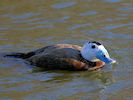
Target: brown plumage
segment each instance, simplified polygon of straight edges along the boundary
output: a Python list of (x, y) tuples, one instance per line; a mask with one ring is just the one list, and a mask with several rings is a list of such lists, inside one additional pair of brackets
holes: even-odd
[[(44, 69), (51, 70), (55, 69), (68, 70), (95, 70), (101, 68), (105, 65), (105, 63), (101, 61), (95, 62), (91, 62), (86, 60), (81, 56), (80, 51), (82, 47), (78, 46), (79, 45), (63, 44), (57, 44), (55, 45), (47, 46), (43, 48), (27, 53), (23, 54), (24, 53), (20, 53), (16, 54), (16, 57), (22, 58), (28, 61), (33, 65), (44, 68)], [(9, 56), (14, 56), (12, 55), (6, 55)]]

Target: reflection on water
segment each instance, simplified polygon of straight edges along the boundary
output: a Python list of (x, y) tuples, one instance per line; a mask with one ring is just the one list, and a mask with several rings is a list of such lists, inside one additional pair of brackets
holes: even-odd
[(89, 40), (95, 40), (99, 41), (105, 45), (109, 50), (111, 56), (117, 60), (117, 64), (111, 65), (106, 65), (102, 70), (93, 72), (83, 72), (61, 71), (46, 71), (42, 70), (28, 64), (24, 61), (20, 59), (6, 58), (0, 57), (0, 100), (53, 100), (69, 100), (118, 100), (133, 100), (133, 67), (132, 69), (133, 61), (132, 63), (133, 55), (133, 36), (132, 31), (133, 27), (132, 16), (133, 12), (132, 1), (130, 0), (123, 1), (123, 0), (71, 0), (66, 1), (58, 0), (37, 0), (28, 1), (24, 0), (18, 1), (13, 1), (5, 0), (0, 3), (1, 12), (0, 17), (0, 53), (5, 52), (27, 52), (47, 45), (59, 43), (69, 43), (82, 45), (85, 42)]

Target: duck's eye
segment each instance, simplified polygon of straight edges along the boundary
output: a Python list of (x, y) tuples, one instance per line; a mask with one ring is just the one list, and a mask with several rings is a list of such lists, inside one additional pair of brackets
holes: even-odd
[(94, 45), (93, 44), (91, 48), (94, 49), (97, 47)]
[(107, 57), (105, 55), (102, 56)]

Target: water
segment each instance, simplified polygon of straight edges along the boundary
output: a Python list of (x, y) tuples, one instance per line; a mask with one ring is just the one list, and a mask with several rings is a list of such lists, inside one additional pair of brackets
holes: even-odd
[(105, 45), (108, 49), (112, 57), (117, 60), (117, 64), (111, 65), (106, 65), (102, 70), (93, 72), (82, 72), (60, 71), (42, 71), (31, 66), (26, 64), (26, 62), (20, 59), (6, 58), (0, 58), (0, 100), (69, 100), (133, 100), (133, 37), (133, 4), (132, 0), (28, 0), (15, 1), (5, 0), (1, 0), (0, 5), (0, 46), (0, 52), (27, 52), (47, 45), (59, 43), (68, 43), (81, 45), (85, 42), (89, 40), (95, 40), (99, 41)]

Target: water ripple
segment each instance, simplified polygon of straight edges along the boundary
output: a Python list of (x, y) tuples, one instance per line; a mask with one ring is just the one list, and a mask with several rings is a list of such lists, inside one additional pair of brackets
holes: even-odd
[[(111, 22), (115, 21), (126, 20), (127, 18), (120, 17), (118, 18), (109, 18), (105, 19), (106, 21)], [(119, 13), (119, 16), (128, 16), (128, 14), (126, 15), (120, 15)]]
[(32, 30), (45, 28), (54, 28), (54, 26), (52, 25), (39, 25), (41, 26), (37, 25), (39, 26), (25, 28), (12, 28), (12, 30), (23, 30), (21, 31), (26, 30)]
[(14, 83), (27, 82), (34, 81), (32, 80), (45, 81), (52, 80), (53, 78), (58, 76), (62, 76), (62, 74), (52, 73), (51, 74), (47, 73), (36, 73), (38, 74), (34, 73), (36, 74), (32, 73), (34, 74), (28, 74), (21, 76), (23, 77), (18, 76), (14, 77), (16, 76), (12, 77), (7, 77), (2, 79), (1, 77), (0, 82), (0, 84), (9, 84)]
[(110, 30), (123, 27), (128, 26), (129, 26), (133, 25), (133, 23), (130, 23), (126, 24), (122, 24), (114, 25), (110, 25), (103, 27), (103, 29)]
[(7, 27), (0, 27), (1, 32), (2, 31), (5, 30), (9, 30), (11, 28)]
[(32, 84), (29, 85), (27, 84), (23, 86), (17, 86), (8, 88), (1, 90), (0, 91), (1, 92), (7, 92), (12, 91), (16, 91), (20, 92), (21, 91), (25, 91), (32, 90), (34, 87), (34, 85)]
[(115, 39), (133, 39), (133, 35), (131, 34), (126, 34), (122, 33), (124, 34), (120, 33), (115, 33), (107, 31), (101, 30), (92, 30), (86, 31), (88, 30), (84, 31), (86, 30), (82, 31), (80, 31), (86, 33), (90, 35), (96, 35), (102, 38)]
[(40, 15), (40, 13), (39, 13), (27, 12), (29, 13), (25, 13), (20, 15), (8, 14), (3, 15), (3, 17), (8, 17), (14, 19), (23, 19), (30, 18), (31, 17)]
[(26, 23), (27, 23), (27, 24), (35, 21), (44, 20), (44, 18), (35, 18), (31, 19), (25, 19), (17, 20), (13, 20), (13, 22), (11, 23), (15, 24), (19, 24), (22, 23), (20, 24)]
[(122, 7), (124, 8), (120, 8), (117, 10), (128, 11), (133, 11), (133, 7)]
[(127, 81), (123, 80), (125, 81), (120, 81), (116, 83), (105, 89), (106, 93), (116, 93), (116, 92), (121, 90), (125, 87), (127, 87), (131, 85), (133, 85), (133, 81), (132, 80), (128, 81)]
[(32, 25), (39, 24), (45, 24), (58, 23), (63, 23), (64, 21), (69, 19), (71, 17), (69, 16), (64, 16), (58, 19), (54, 19), (44, 20), (36, 22), (30, 23), (28, 23)]
[(121, 0), (103, 0), (104, 2), (113, 3), (121, 2)]
[(15, 100), (7, 97), (3, 97), (5, 98), (0, 98), (0, 100)]
[(80, 13), (80, 16), (84, 16), (95, 15), (99, 12), (95, 11), (88, 11), (86, 12)]
[(53, 8), (60, 9), (69, 7), (73, 6), (77, 4), (76, 2), (62, 2), (64, 3), (59, 3), (52, 5)]
[(92, 25), (90, 23), (86, 23), (84, 24), (75, 24), (69, 27), (68, 30), (73, 30), (83, 27)]

